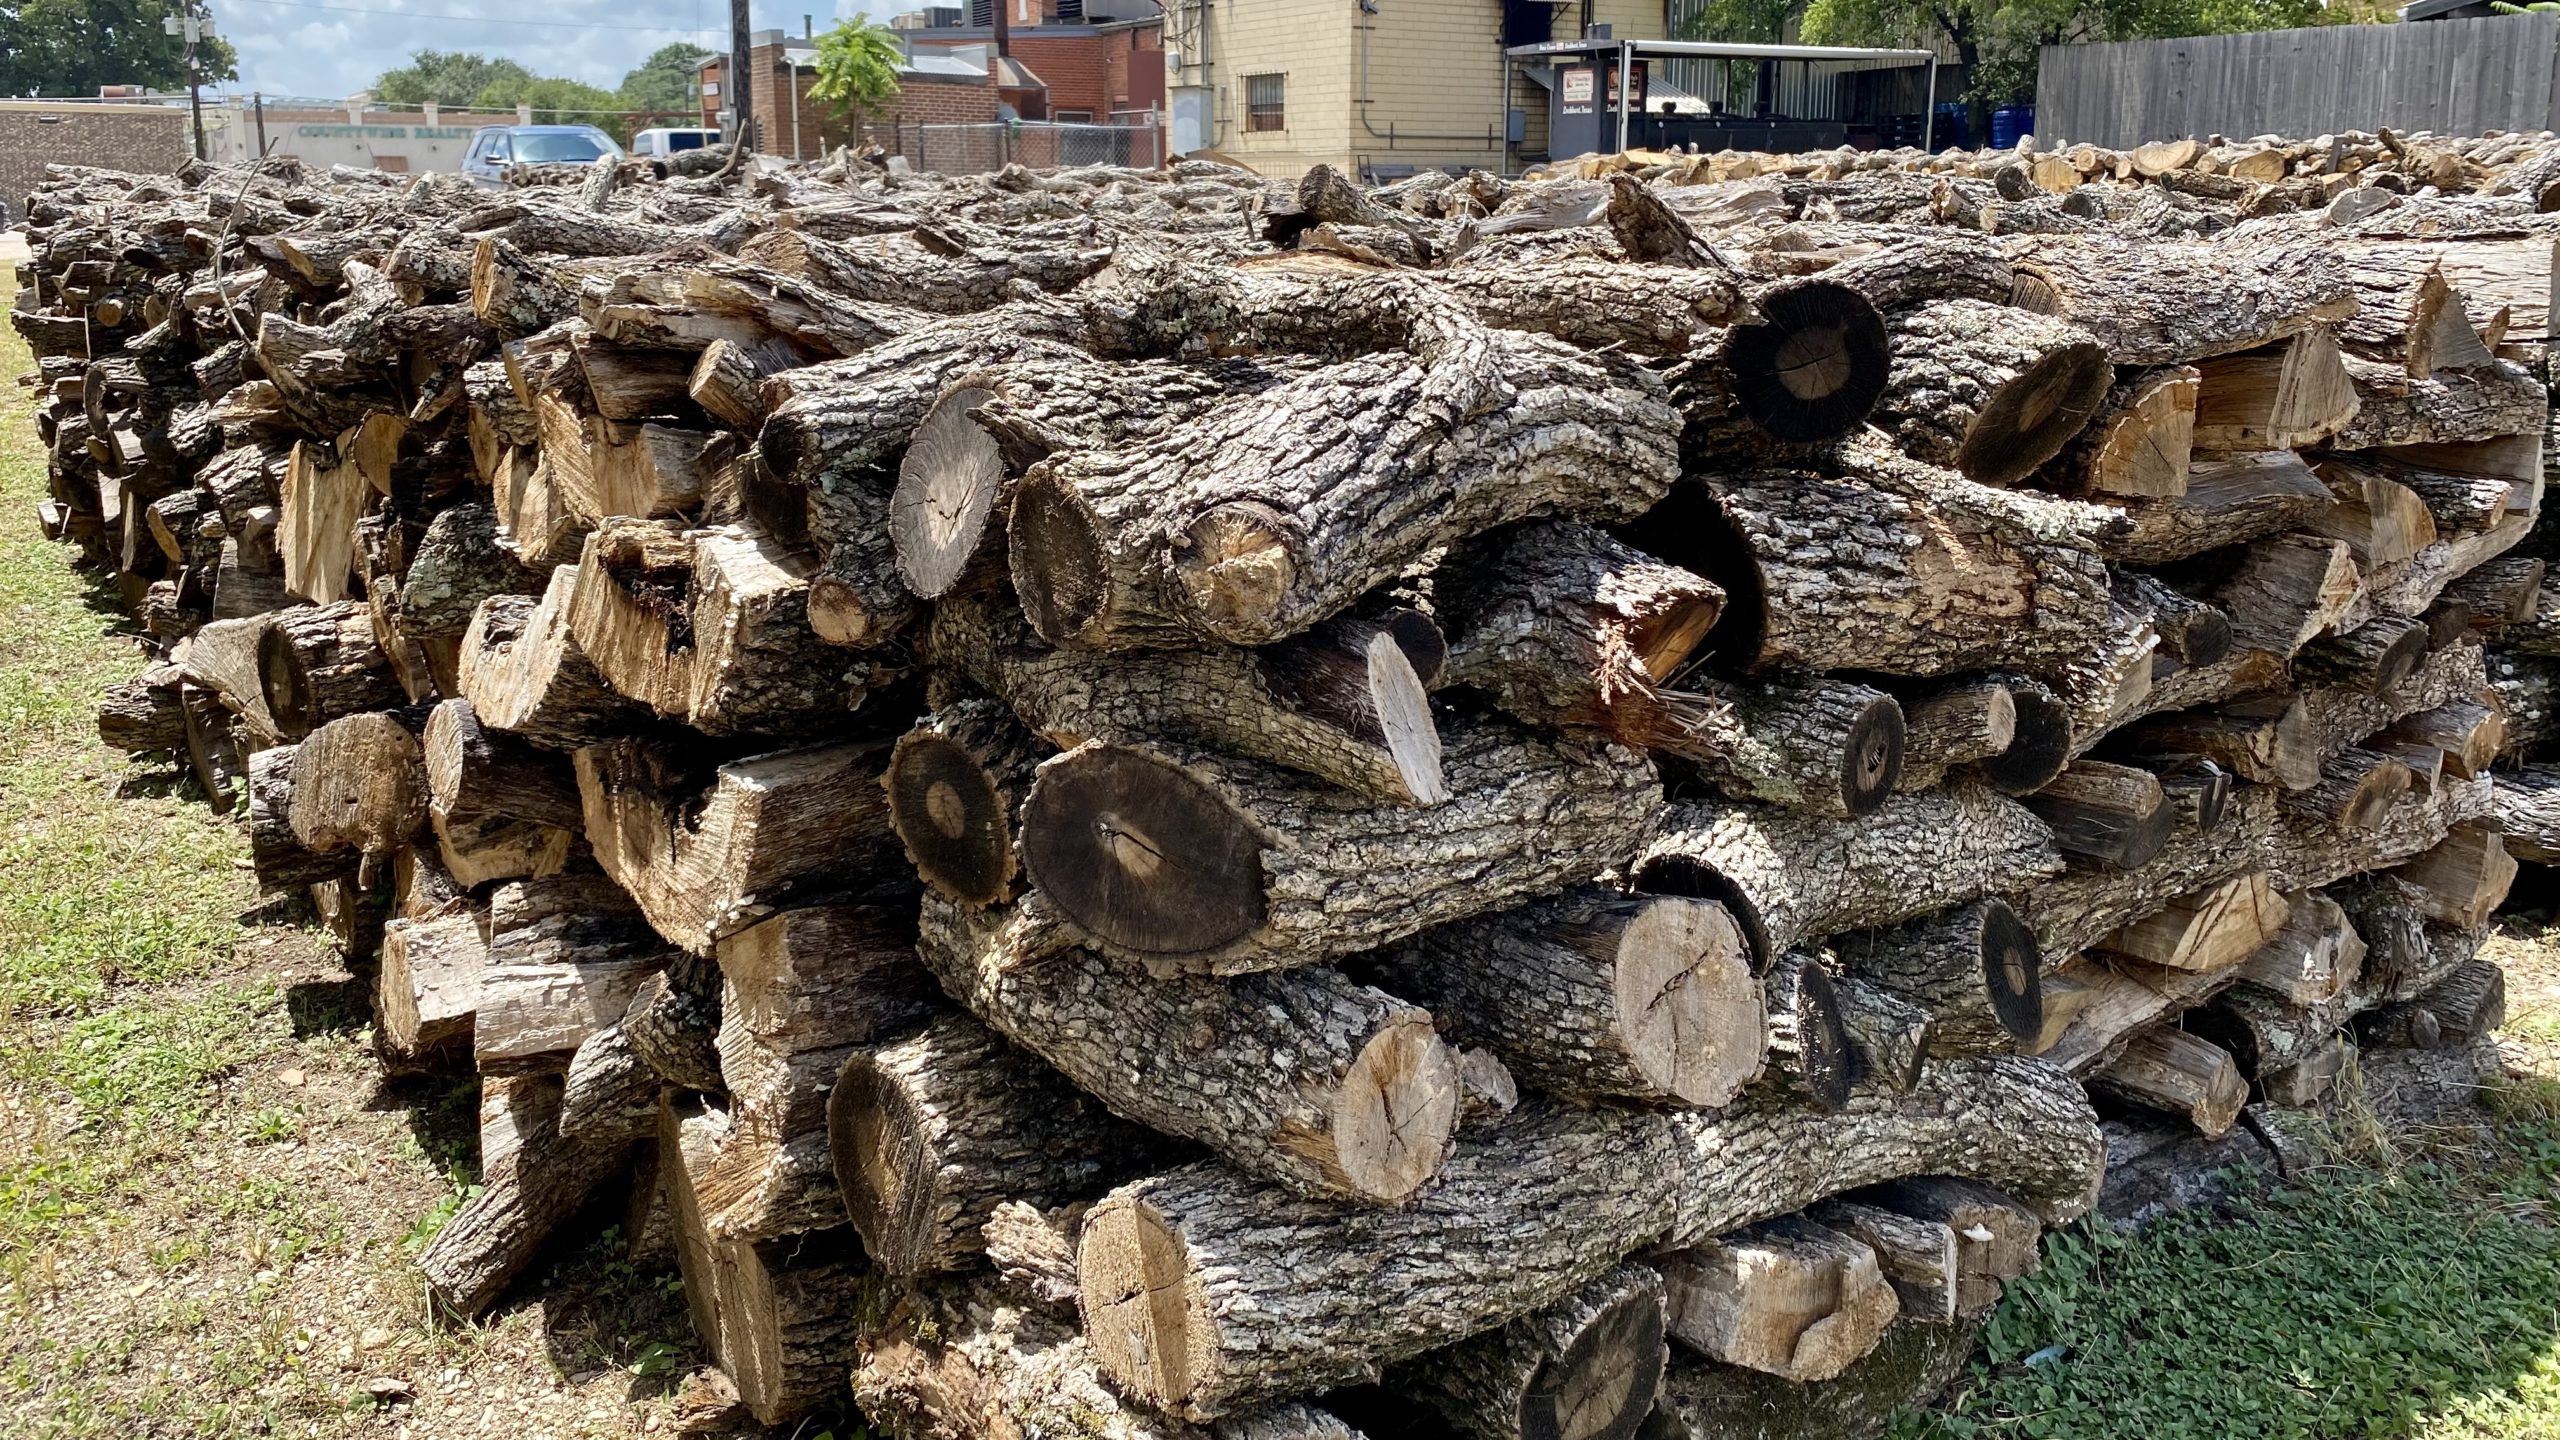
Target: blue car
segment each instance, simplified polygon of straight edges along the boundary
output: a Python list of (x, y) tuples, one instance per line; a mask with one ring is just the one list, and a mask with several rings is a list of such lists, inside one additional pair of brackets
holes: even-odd
[(484, 127), (476, 132), (462, 165), (462, 172), (483, 186), (503, 187), (508, 169), (515, 165), (584, 164), (606, 155), (622, 155), (621, 147), (603, 131), (591, 125), (522, 125)]

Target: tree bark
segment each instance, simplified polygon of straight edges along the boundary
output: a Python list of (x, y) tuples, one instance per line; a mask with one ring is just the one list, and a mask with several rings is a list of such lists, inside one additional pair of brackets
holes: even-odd
[(2352, 420), (2335, 433), (2332, 443), (2343, 449), (2485, 440), (2501, 436), (2541, 434), (2547, 423), (2548, 400), (2544, 385), (2519, 365), (2504, 360), (2482, 370), (2438, 373), (2414, 379), (2398, 367), (2351, 359), (2345, 364), (2358, 402)]
[(2085, 330), (2008, 307), (1951, 299), (1897, 314), (1887, 323), (1894, 354), (1892, 377), (1877, 408), (1877, 423), (1909, 453), (1988, 485), (2013, 484), (2059, 453), (2099, 410), (2114, 379), (2105, 352)]
[(2230, 247), (2183, 244), (2126, 247), (2097, 243), (2041, 246), (2017, 265), (2019, 282), (2011, 303), (2070, 321), (2095, 335), (2115, 365), (2179, 364), (2267, 346), (2317, 326), (2355, 315), (2359, 298), (2349, 270), (2329, 245), (2310, 243), (2257, 246), (2235, 253)]
[(1414, 1396), (1442, 1417), (1458, 1434), (1484, 1440), (1630, 1440), (1652, 1411), (1667, 1360), (1663, 1277), (1642, 1265), (1626, 1265), (1603, 1275), (1555, 1303), (1482, 1335), (1396, 1367), (1387, 1381), (1399, 1394)]
[(484, 1080), (481, 1107), (480, 1190), (442, 1228), (417, 1258), (435, 1304), (463, 1320), (476, 1318), (497, 1302), (513, 1279), (530, 1263), (551, 1231), (583, 1207), (592, 1191), (627, 1164), (627, 1145), (590, 1146), (561, 1138), (557, 1126), (562, 1083), (554, 1076), (493, 1077)]
[(389, 673), (387, 658), (374, 639), (372, 617), (362, 602), (347, 601), (328, 606), (296, 607), (276, 613), (256, 634), (257, 676), (266, 713), (283, 739), (298, 740), (334, 720), (399, 704), (405, 697)]
[(1887, 930), (1869, 930), (1837, 938), (1828, 943), (1827, 956), (1844, 976), (1915, 1004), (1930, 1016), (1929, 1053), (1940, 1055), (2006, 1053), (2037, 1036), (2043, 1027), (2042, 962), (2034, 934), (2004, 901), (1985, 898)]

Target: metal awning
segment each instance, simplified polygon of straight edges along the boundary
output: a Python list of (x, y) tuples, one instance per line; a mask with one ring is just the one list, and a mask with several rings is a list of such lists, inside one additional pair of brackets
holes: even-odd
[[(1929, 74), (1923, 121), (1922, 151), (1930, 150), (1934, 137), (1935, 92), (1939, 57), (1935, 50), (1864, 48), (1695, 41), (1584, 38), (1506, 47), (1504, 54), (1510, 60), (1535, 60), (1577, 56), (1614, 56), (1622, 69), (1638, 57), (1798, 61), (1895, 61), (1927, 65)], [(1618, 85), (1617, 148), (1623, 152), (1627, 142), (1629, 85)], [(1510, 72), (1505, 71), (1505, 107), (1509, 106)]]

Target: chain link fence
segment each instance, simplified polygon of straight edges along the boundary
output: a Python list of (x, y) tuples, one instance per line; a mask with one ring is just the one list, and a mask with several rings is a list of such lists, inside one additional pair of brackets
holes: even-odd
[(897, 128), (897, 150), (915, 169), (957, 174), (991, 172), (1013, 163), (1039, 169), (1105, 165), (1151, 168), (1162, 162), (1161, 132), (1149, 112), (1141, 122), (1120, 124), (1056, 122), (930, 123), (901, 124)]

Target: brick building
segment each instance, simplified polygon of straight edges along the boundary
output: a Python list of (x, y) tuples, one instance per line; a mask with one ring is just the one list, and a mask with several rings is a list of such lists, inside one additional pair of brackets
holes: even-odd
[[(899, 68), (900, 93), (889, 112), (865, 116), (851, 126), (834, 104), (809, 97), (817, 78), (815, 41), (772, 30), (754, 33), (749, 55), (751, 81), (750, 108), (758, 127), (758, 150), (795, 159), (817, 158), (833, 146), (857, 140), (867, 130), (886, 146), (900, 123), (991, 123), (999, 119), (998, 94), (983, 57), (919, 56)], [(701, 125), (715, 128), (726, 105), (728, 56), (720, 55), (701, 62)]]
[(193, 155), (188, 109), (178, 106), (0, 99), (0, 195), (13, 219), (22, 212), (25, 199), (51, 163), (84, 165), (148, 173), (172, 173)]

